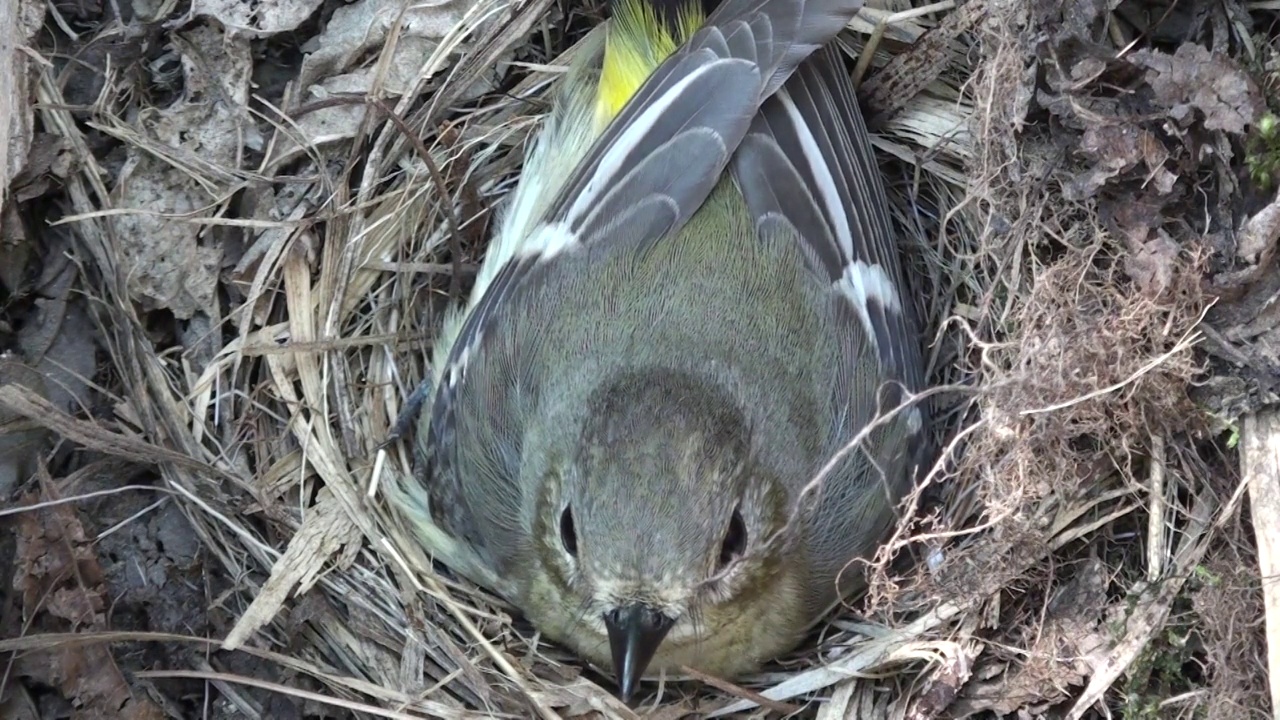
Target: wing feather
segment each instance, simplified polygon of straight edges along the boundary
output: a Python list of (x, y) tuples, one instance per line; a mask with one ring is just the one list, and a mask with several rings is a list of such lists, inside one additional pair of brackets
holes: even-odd
[(870, 139), (847, 74), (835, 48), (828, 45), (803, 63), (782, 89), (764, 102), (730, 165), (750, 210), (761, 225), (785, 219), (794, 229), (812, 271), (829, 284), (834, 295), (849, 304), (886, 380), (896, 380), (912, 392), (922, 388), (923, 375), (914, 305), (908, 299), (886, 197)]
[[(541, 222), (517, 224), (532, 228), (525, 239), (503, 238), (504, 255), (496, 269), (485, 268), (481, 277), (492, 278), (472, 297), (469, 309), (449, 323), (437, 346), (439, 375), (429, 424), (439, 429), (438, 441), (446, 441), (454, 397), (466, 375), (468, 358), (485, 339), (487, 326), (500, 316), (519, 284), (532, 276), (539, 263), (554, 262), (560, 254), (590, 247), (593, 252), (639, 251), (667, 233), (678, 231), (705, 201), (747, 130), (763, 99), (777, 90), (802, 60), (844, 28), (862, 5), (862, 0), (725, 0), (689, 41), (659, 66), (594, 143), (545, 209)], [(641, 207), (654, 212), (643, 219), (645, 232), (612, 233), (620, 217), (638, 218)]]
[[(458, 395), (467, 391), (470, 361), (502, 334), (497, 324), (513, 322), (523, 283), (536, 283), (544, 270), (567, 255), (640, 252), (660, 238), (679, 230), (707, 199), (751, 126), (762, 102), (776, 92), (804, 59), (843, 29), (862, 5), (862, 0), (725, 0), (688, 42), (660, 64), (589, 148), (569, 142), (570, 157), (582, 156), (566, 179), (522, 178), (521, 183), (548, 183), (523, 197), (518, 218), (503, 227), (519, 230), (521, 235), (500, 237), (499, 254), (488, 260), (467, 309), (450, 321), (437, 343), (437, 382), (428, 422), (419, 424), (418, 449), (433, 492), (443, 506), (460, 496), (455, 469)], [(559, 143), (572, 134), (573, 112), (561, 112), (554, 127)], [(539, 142), (541, 168), (555, 166), (556, 146)], [(810, 222), (831, 221), (830, 201), (811, 214)], [(573, 92), (581, 93), (589, 73), (577, 73)]]

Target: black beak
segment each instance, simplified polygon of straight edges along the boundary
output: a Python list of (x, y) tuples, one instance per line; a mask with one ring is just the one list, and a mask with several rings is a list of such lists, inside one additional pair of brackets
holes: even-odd
[(628, 702), (658, 648), (676, 620), (644, 604), (632, 604), (605, 613), (604, 617), (612, 652), (615, 676), (620, 689), (620, 700)]

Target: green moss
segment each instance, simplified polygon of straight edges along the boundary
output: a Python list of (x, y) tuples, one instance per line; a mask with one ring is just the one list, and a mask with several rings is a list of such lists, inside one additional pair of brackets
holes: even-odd
[(1277, 180), (1280, 176), (1280, 120), (1275, 113), (1268, 112), (1256, 123), (1246, 143), (1246, 164), (1251, 180), (1264, 190), (1268, 190), (1275, 186)]

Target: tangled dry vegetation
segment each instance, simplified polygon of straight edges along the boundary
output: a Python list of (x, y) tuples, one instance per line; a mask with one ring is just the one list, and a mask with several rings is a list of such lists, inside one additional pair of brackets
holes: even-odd
[(1280, 130), (1268, 104), (1280, 82), (1274, 1), (1148, 2), (1109, 0), (872, 0), (845, 37), (859, 77), (929, 327), (942, 456), (881, 559), (868, 598), (834, 617), (808, 646), (740, 687), (713, 680), (662, 685), (633, 712), (500, 604), (431, 564), (387, 522), (377, 485), (410, 465), (406, 447), (378, 448), (417, 378), (441, 304), (470, 284), (493, 217), (567, 54), (599, 18), (599, 3), (363, 0), (0, 0), (0, 108), (9, 114), (0, 254), (0, 490), (4, 493), (0, 705), (2, 717), (629, 717), (806, 716), (824, 718), (1270, 718), (1262, 571), (1280, 508), (1268, 512), (1264, 483), (1248, 486), (1236, 452), (1266, 440), (1277, 367), (1274, 253), (1279, 228)]

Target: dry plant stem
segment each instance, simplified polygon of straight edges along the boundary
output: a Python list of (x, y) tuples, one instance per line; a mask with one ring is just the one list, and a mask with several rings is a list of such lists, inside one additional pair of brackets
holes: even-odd
[[(25, 66), (17, 52), (11, 50), (0, 55), (0, 96), (3, 100), (0, 104), (0, 170), (7, 186), (10, 161), (10, 131), (16, 125), (12, 121), (13, 115), (22, 111), (22, 105), (17, 101), (19, 96), (15, 74), (16, 69)], [(0, 43), (9, 49), (18, 43), (16, 37), (18, 6), (16, 0), (0, 0)], [(0, 193), (0, 211), (4, 208), (5, 193)]]
[[(305, 508), (310, 525), (268, 518), (275, 538), (296, 538), (315, 528), (320, 509), (370, 517), (380, 481), (407, 471), (412, 446), (376, 453), (399, 383), (385, 378), (421, 375), (421, 358), (403, 344), (380, 353), (402, 326), (408, 304), (386, 273), (451, 272), (448, 266), (425, 262), (445, 236), (471, 233), (471, 199), (444, 190), (455, 181), (497, 196), (519, 163), (513, 159), (544, 108), (539, 102), (563, 62), (534, 66), (517, 88), (463, 113), (456, 146), (446, 122), (482, 74), (503, 74), (511, 50), (555, 23), (551, 0), (478, 0), (418, 72), (411, 90), (391, 93), (385, 85), (402, 27), (389, 34), (370, 90), (334, 103), (367, 105), (352, 151), (365, 154), (364, 174), (330, 200), (302, 200), (281, 220), (240, 219), (112, 206), (111, 173), (102, 170), (51, 76), (42, 77), (36, 109), (49, 132), (64, 137), (82, 166), (65, 180), (72, 214), (57, 222), (75, 229), (84, 266), (105, 278), (96, 290), (107, 312), (107, 342), (124, 386), (120, 429), (52, 414), (22, 394), (0, 389), (0, 407), (15, 402), (46, 424), (79, 434), (70, 438), (161, 470), (173, 499), (192, 518), (205, 545), (235, 577), (288, 563), (200, 481), (212, 474), (242, 497), (248, 490), (284, 508), (292, 497), (307, 498), (320, 480), (343, 499)], [(917, 183), (921, 201), (897, 209), (899, 222), (925, 232), (919, 218), (945, 217), (936, 239), (915, 238), (937, 282), (953, 284), (933, 313), (959, 314), (978, 328), (1009, 327), (1011, 343), (1020, 338), (1016, 301), (1034, 281), (1030, 244), (1060, 228), (1038, 228), (1054, 173), (1038, 171), (1025, 193), (991, 186), (1012, 177), (994, 169), (1022, 149), (1022, 140), (996, 128), (1022, 117), (1008, 99), (1018, 94), (1027, 47), (1018, 33), (1037, 32), (1020, 0), (907, 0), (908, 13), (870, 10), (855, 31), (870, 40), (859, 74), (899, 51), (886, 45), (916, 43), (862, 83), (868, 111), (893, 113), (876, 146), (907, 163), (900, 187)], [(358, 609), (363, 620), (312, 622), (303, 627), (300, 658), (238, 650), (318, 680), (324, 703), (347, 695), (343, 708), (373, 717), (485, 717), (461, 707), (500, 708), (521, 716), (636, 717), (612, 697), (583, 677), (537, 670), (554, 661), (527, 647), (538, 644), (487, 613), (494, 600), (435, 575), (392, 526), (386, 554), (372, 558), (385, 526), (379, 519), (371, 534), (315, 559), (316, 587)], [(1021, 610), (1017, 593), (998, 593), (1010, 580), (991, 577), (903, 628), (841, 622), (807, 667), (789, 666), (740, 688), (711, 682), (697, 694), (712, 699), (696, 714), (685, 697), (652, 705), (660, 717), (777, 710), (829, 697), (816, 711), (822, 720), (932, 717), (929, 688), (947, 685), (940, 671), (968, 667), (979, 648), (977, 627)], [(147, 339), (125, 284), (130, 268), (111, 237), (119, 216), (142, 213), (209, 227), (283, 230), (267, 238), (233, 334), (195, 383)], [(1131, 437), (1151, 438), (1152, 467), (1137, 489), (1106, 467), (1080, 475), (1100, 488), (1096, 497), (1052, 496), (1037, 506), (1048, 526), (1044, 554), (1098, 533), (1122, 516), (1148, 510), (1148, 545), (1142, 582), (1130, 590), (1132, 615), (1092, 673), (1077, 714), (1095, 714), (1162, 623), (1201, 542), (1181, 508), (1182, 493), (1199, 494), (1199, 479), (1180, 476), (1180, 442), (1176, 429), (1140, 427)], [(202, 186), (220, 194), (236, 182), (279, 179), (279, 170), (184, 166), (189, 157), (160, 154)], [(262, 713), (248, 684), (211, 660), (190, 667), (246, 714)], [(954, 480), (1018, 479), (1023, 458), (1013, 451), (968, 460)], [(948, 503), (946, 523), (925, 539), (939, 540), (1007, 523), (1003, 516), (979, 514), (971, 506)], [(1120, 382), (1084, 397), (1044, 399), (1069, 420), (1080, 405), (1124, 395), (1129, 383), (1179, 363), (1160, 358)], [(981, 248), (967, 234), (985, 227), (983, 204), (1015, 221), (1010, 244)], [(29, 644), (73, 648), (84, 642), (163, 641), (159, 636), (0, 639), (0, 650)], [(991, 390), (1011, 373), (998, 359), (974, 368), (974, 389)], [(117, 142), (138, 144), (140, 136), (109, 114), (92, 122)], [(1040, 549), (1001, 566), (1000, 575), (1019, 579), (1045, 561)], [(351, 661), (348, 677), (303, 661), (315, 651)], [(252, 312), (287, 290), (289, 323)], [(961, 438), (983, 440), (993, 429), (981, 421), (953, 438), (944, 457), (956, 459)], [(306, 137), (283, 117), (258, 120), (305, 145)], [(323, 223), (324, 258), (312, 267), (288, 254), (314, 250)], [(389, 633), (384, 648), (364, 643), (360, 629), (370, 622)], [(982, 57), (976, 84), (957, 62), (969, 51)], [(954, 350), (964, 357), (990, 339), (984, 330)], [(308, 148), (315, 168), (333, 162), (328, 148)], [(256, 435), (246, 442), (218, 434), (237, 424)], [(1255, 499), (1258, 524), (1280, 518)], [(933, 198), (930, 181), (965, 200)], [(952, 464), (939, 461), (932, 475), (949, 482)], [(936, 344), (932, 362), (948, 362), (949, 346)], [(1235, 508), (1253, 487), (1245, 480), (1232, 500)], [(397, 233), (416, 233), (407, 254)], [(181, 642), (220, 647), (217, 640), (183, 638)], [(265, 378), (257, 388), (236, 385), (252, 376)], [(292, 689), (262, 685), (267, 691), (302, 697)], [(262, 472), (245, 471), (244, 457), (254, 458)], [(913, 539), (904, 525), (893, 545)], [(254, 597), (241, 587), (225, 598)]]
[[(929, 633), (948, 624), (964, 613), (973, 609), (980, 598), (971, 598), (962, 604), (950, 602), (937, 606), (904, 626), (891, 629), (878, 637), (870, 638), (864, 643), (851, 648), (847, 655), (799, 673), (762, 691), (761, 695), (773, 701), (783, 701), (819, 692), (855, 677), (861, 677), (909, 659), (919, 659), (919, 648), (930, 648), (935, 644), (920, 640)], [(757, 707), (757, 703), (743, 699), (707, 714), (709, 718), (722, 717)]]
[[(108, 631), (34, 634), (10, 639), (0, 639), (0, 653), (23, 653), (53, 650), (66, 650), (106, 643), (175, 643), (203, 647), (210, 651), (216, 650), (219, 643), (217, 639), (156, 632), (124, 632)], [(249, 646), (245, 646), (236, 651), (275, 665), (291, 672), (309, 676), (326, 685), (340, 688), (347, 692), (368, 695), (389, 704), (404, 705), (412, 700), (406, 694), (393, 688), (356, 677), (334, 674), (330, 670), (297, 657)], [(416, 704), (424, 712), (433, 713), (432, 717), (486, 717), (478, 713), (466, 715), (438, 702), (417, 700)]]
[(502, 27), (486, 38), (471, 56), (471, 61), (456, 64), (438, 93), (434, 94), (424, 113), (426, 124), (437, 122), (443, 112), (455, 104), (463, 91), (473, 85), (483, 73), (496, 66), (501, 56), (506, 50), (519, 44), (519, 38), (527, 37), (537, 23), (545, 17), (554, 0), (528, 0), (512, 14)]
[(458, 623), (485, 652), (500, 670), (521, 689), (526, 698), (537, 710), (539, 716), (546, 720), (560, 720), (560, 716), (548, 706), (538, 701), (536, 696), (524, 678), (499, 650), (490, 641), (471, 620), (465, 612), (433, 575), (424, 575), (419, 578), (391, 546), (387, 548), (390, 555), (402, 564), (402, 570), (419, 592), (428, 593), (442, 603)]
[(405, 135), (405, 139), (411, 143), (435, 184), (440, 197), (444, 200), (441, 204), (453, 243), (454, 262), (452, 266), (451, 285), (451, 294), (456, 296), (459, 282), (463, 241), (461, 228), (462, 222), (458, 215), (456, 205), (449, 193), (448, 186), (438, 165), (423, 142), (396, 112), (385, 103), (376, 98), (367, 98), (368, 102), (375, 107)]
[(871, 63), (876, 49), (883, 37), (886, 28), (892, 24), (924, 16), (932, 13), (950, 10), (956, 6), (953, 0), (945, 0), (941, 2), (896, 13), (883, 19), (878, 23), (860, 55), (852, 77), (855, 87), (860, 83)]
[(797, 712), (802, 708), (785, 703), (772, 700), (756, 692), (708, 674), (699, 671), (692, 667), (682, 666), (681, 670), (690, 677), (730, 694), (748, 699), (771, 711), (789, 715)]
[(1185, 351), (1199, 342), (1201, 336), (1197, 329), (1208, 310), (1207, 306), (1201, 313), (1197, 320), (1172, 349), (1150, 361), (1129, 377), (1113, 385), (1095, 390), (1086, 394), (1044, 407), (1022, 410), (1019, 414), (1024, 416), (1047, 413), (1065, 409), (1077, 404), (1114, 392), (1123, 388), (1149, 372), (1153, 371), (1166, 361)]
[(1158, 27), (1164, 23), (1177, 6), (1177, 3), (1170, 3), (1159, 18), (1148, 27), (1139, 29), (1138, 35), (1118, 52), (1117, 57), (1126, 55), (1134, 49), (1147, 35), (1151, 28)]
[(854, 683), (849, 682), (839, 686), (832, 694), (831, 698), (819, 707), (814, 720), (843, 720), (850, 717), (864, 717), (856, 714), (858, 708), (854, 704), (854, 693), (858, 686)]
[(1159, 435), (1152, 435), (1150, 484), (1148, 503), (1149, 516), (1148, 523), (1148, 569), (1147, 578), (1149, 582), (1155, 582), (1163, 573), (1166, 554), (1166, 516), (1167, 504), (1165, 494), (1165, 439)]
[[(134, 491), (150, 493), (161, 493), (172, 492), (166, 488), (159, 488), (149, 485), (125, 485), (119, 487), (74, 495), (27, 505), (9, 507), (0, 509), (0, 518), (21, 513), (36, 511), (66, 504), (79, 503), (94, 499), (126, 492)], [(105, 531), (96, 536), (95, 540), (100, 539), (106, 535)]]
[(1275, 579), (1280, 575), (1280, 411), (1265, 411), (1244, 417), (1240, 440), (1241, 467), (1249, 493), (1253, 525), (1257, 542), (1257, 551), (1265, 612), (1265, 628), (1267, 640), (1270, 690), (1274, 717), (1280, 720), (1280, 587)]
[(1107, 24), (1107, 29), (1108, 35), (1113, 45), (1117, 48), (1126, 47), (1130, 41), (1125, 35), (1118, 13), (1113, 10), (1110, 14), (1110, 20)]
[(112, 431), (95, 422), (78, 420), (63, 412), (35, 392), (16, 384), (0, 388), (0, 406), (29, 419), (79, 444), (106, 454), (144, 464), (169, 463), (191, 471), (220, 476), (219, 469), (180, 453)]
[[(138, 678), (196, 679), (219, 683), (237, 684), (263, 689), (322, 704), (358, 712), (376, 717), (397, 720), (421, 720), (419, 715), (386, 710), (369, 704), (351, 701), (319, 693), (303, 690), (283, 684), (273, 683), (249, 677), (224, 673), (197, 671), (140, 671), (133, 674)], [(473, 713), (458, 712), (440, 715), (442, 717), (481, 717)]]
[(255, 718), (262, 717), (260, 710), (252, 700), (240, 691), (237, 684), (223, 679), (220, 672), (205, 659), (201, 659), (196, 664), (199, 672), (212, 679), (207, 681), (232, 704), (245, 718)]

